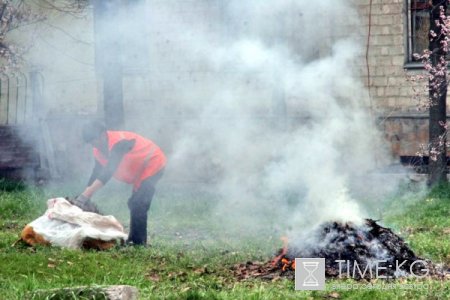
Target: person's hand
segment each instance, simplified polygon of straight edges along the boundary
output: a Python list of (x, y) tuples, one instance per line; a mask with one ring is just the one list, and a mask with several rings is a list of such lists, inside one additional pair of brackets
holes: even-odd
[(75, 205), (82, 209), (84, 211), (90, 212), (99, 213), (99, 211), (96, 205), (90, 201), (90, 199), (85, 196), (82, 194), (81, 194), (72, 201), (71, 201), (73, 205)]

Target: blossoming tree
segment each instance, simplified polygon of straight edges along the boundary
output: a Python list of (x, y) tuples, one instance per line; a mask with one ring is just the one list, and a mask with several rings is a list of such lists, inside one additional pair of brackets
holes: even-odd
[(430, 16), (429, 47), (422, 55), (415, 54), (416, 58), (421, 58), (428, 76), (420, 76), (418, 77), (428, 79), (428, 91), (427, 108), (429, 108), (429, 144), (426, 152), (429, 156), (429, 174), (428, 181), (429, 185), (434, 185), (438, 183), (446, 182), (447, 164), (447, 137), (448, 127), (446, 119), (446, 102), (448, 83), (448, 68), (447, 55), (449, 51), (450, 31), (450, 19), (447, 15), (447, 8), (450, 0), (430, 0), (431, 7)]

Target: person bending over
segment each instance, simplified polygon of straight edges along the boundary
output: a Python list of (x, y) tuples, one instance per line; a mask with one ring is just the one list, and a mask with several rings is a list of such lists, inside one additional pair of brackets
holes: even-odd
[(166, 162), (166, 158), (162, 150), (152, 141), (133, 132), (108, 130), (101, 122), (93, 121), (84, 125), (82, 129), (82, 136), (84, 141), (93, 147), (93, 155), (95, 159), (95, 165), (85, 190), (74, 200), (74, 204), (87, 211), (93, 211), (95, 207), (90, 200), (94, 194), (106, 184), (112, 177), (133, 186), (132, 194), (128, 201), (128, 205), (130, 212), (130, 232), (127, 242), (136, 245), (147, 245), (147, 223), (148, 211), (155, 192), (156, 184), (162, 176)]

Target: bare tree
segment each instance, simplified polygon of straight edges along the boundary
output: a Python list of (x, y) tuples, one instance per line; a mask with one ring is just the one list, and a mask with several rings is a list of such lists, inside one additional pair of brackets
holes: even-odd
[(23, 45), (19, 45), (10, 41), (8, 37), (10, 32), (22, 26), (28, 25), (31, 23), (40, 21), (46, 18), (43, 15), (33, 12), (31, 8), (23, 1), (16, 1), (0, 0), (0, 74), (8, 73), (16, 71), (22, 66), (24, 53), (29, 46)]
[(0, 0), (0, 74), (6, 74), (13, 73), (22, 68), (25, 63), (24, 54), (32, 47), (32, 43), (17, 43), (12, 41), (11, 36), (11, 32), (19, 28), (47, 20), (47, 13), (51, 11), (56, 11), (60, 13), (69, 14), (73, 16), (81, 15), (84, 11), (89, 2), (88, 0), (64, 0), (62, 1), (50, 0), (30, 1), (22, 0)]
[(122, 64), (121, 59), (122, 50), (121, 45), (121, 38), (119, 34), (118, 22), (113, 21), (119, 19), (120, 14), (123, 4), (121, 0), (93, 0), (96, 48), (96, 65), (97, 73), (103, 84), (103, 105), (105, 122), (108, 128), (119, 129), (123, 125), (124, 121), (123, 88)]

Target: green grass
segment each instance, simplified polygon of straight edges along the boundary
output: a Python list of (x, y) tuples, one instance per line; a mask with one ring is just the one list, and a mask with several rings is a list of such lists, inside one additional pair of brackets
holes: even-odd
[[(280, 244), (279, 237), (282, 233), (275, 225), (283, 225), (283, 221), (267, 215), (266, 222), (259, 223), (259, 229), (251, 234), (240, 224), (227, 224), (222, 217), (216, 215), (215, 206), (219, 200), (212, 193), (170, 189), (162, 190), (152, 205), (149, 221), (151, 248), (117, 248), (103, 252), (72, 250), (47, 247), (28, 248), (22, 245), (11, 247), (24, 225), (44, 213), (46, 199), (56, 195), (65, 195), (64, 188), (47, 191), (22, 186), (3, 188), (0, 182), (0, 299), (102, 299), (102, 295), (96, 293), (95, 287), (116, 284), (128, 284), (138, 287), (142, 299), (303, 299), (338, 297), (345, 299), (450, 299), (450, 282), (437, 280), (397, 280), (393, 289), (381, 290), (363, 289), (366, 285), (348, 280), (327, 281), (327, 291), (294, 292), (294, 282), (284, 279), (272, 282), (261, 280), (238, 281), (229, 269), (232, 265), (250, 260), (268, 261)], [(400, 194), (386, 204), (383, 222), (402, 234), (417, 254), (438, 262), (450, 264), (450, 233), (444, 233), (450, 226), (450, 188), (440, 186), (426, 196), (415, 199), (404, 207), (392, 209), (397, 205), (406, 203)], [(103, 212), (115, 215), (124, 225), (128, 225), (128, 211), (124, 200), (127, 196), (125, 192), (103, 193), (96, 200)], [(33, 291), (81, 286), (91, 286), (95, 295), (78, 293), (61, 295), (54, 292), (33, 294)], [(332, 290), (333, 284), (357, 284), (358, 290)], [(427, 289), (405, 289), (408, 283), (427, 284)]]
[(386, 221), (399, 232), (408, 240), (411, 247), (420, 255), (431, 258), (436, 262), (441, 262), (450, 265), (450, 188), (445, 186), (439, 186), (432, 191), (427, 196), (420, 199), (410, 206), (402, 213), (389, 216)]

